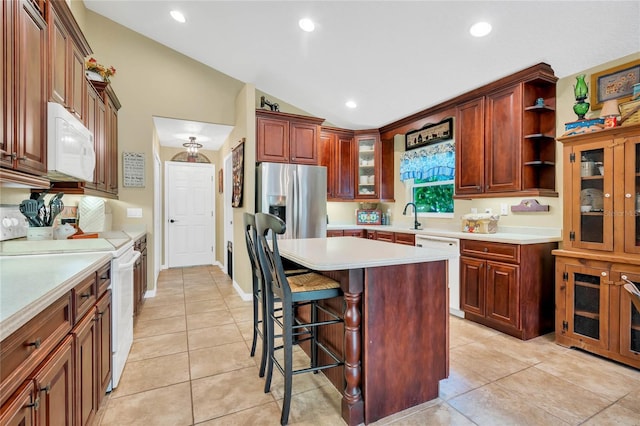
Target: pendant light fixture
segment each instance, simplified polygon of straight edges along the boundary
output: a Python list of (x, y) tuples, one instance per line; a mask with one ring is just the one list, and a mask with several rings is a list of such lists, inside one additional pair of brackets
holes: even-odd
[(199, 143), (195, 142), (196, 138), (197, 137), (191, 136), (189, 138), (189, 142), (184, 143), (183, 145), (186, 149), (188, 156), (188, 161), (191, 162), (196, 162), (198, 155), (198, 150), (203, 147), (203, 145)]

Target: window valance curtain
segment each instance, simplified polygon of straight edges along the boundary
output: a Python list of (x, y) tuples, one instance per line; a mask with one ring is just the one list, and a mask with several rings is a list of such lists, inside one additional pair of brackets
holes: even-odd
[(407, 151), (402, 154), (400, 164), (400, 180), (404, 181), (409, 179), (435, 181), (453, 180), (455, 172), (455, 143), (453, 139), (436, 144), (413, 150)]

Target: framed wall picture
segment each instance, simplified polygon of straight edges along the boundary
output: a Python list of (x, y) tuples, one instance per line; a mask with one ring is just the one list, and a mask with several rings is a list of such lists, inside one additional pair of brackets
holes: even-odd
[(223, 185), (223, 169), (221, 168), (218, 173), (218, 191), (219, 193), (223, 193), (224, 190)]
[(640, 82), (640, 59), (629, 63), (608, 69), (604, 71), (592, 74), (591, 79), (591, 110), (597, 110), (601, 109), (605, 101), (617, 98), (619, 103), (630, 101), (633, 91), (633, 85)]
[(245, 139), (243, 138), (241, 142), (232, 151), (232, 176), (233, 181), (232, 186), (233, 190), (232, 195), (232, 207), (236, 208), (242, 206), (244, 172), (244, 143)]
[(423, 128), (406, 133), (405, 138), (405, 151), (414, 149), (436, 143), (445, 140), (453, 139), (453, 118), (450, 117), (436, 124), (426, 124)]

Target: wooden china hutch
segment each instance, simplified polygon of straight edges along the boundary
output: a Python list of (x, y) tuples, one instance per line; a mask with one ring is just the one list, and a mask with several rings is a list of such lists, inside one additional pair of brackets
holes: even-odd
[(585, 134), (557, 138), (563, 145), (564, 181), (564, 222), (563, 249), (553, 251), (556, 256), (556, 342), (562, 345), (580, 348), (640, 369), (640, 313), (630, 294), (623, 286), (629, 281), (640, 287), (640, 125), (628, 125)]

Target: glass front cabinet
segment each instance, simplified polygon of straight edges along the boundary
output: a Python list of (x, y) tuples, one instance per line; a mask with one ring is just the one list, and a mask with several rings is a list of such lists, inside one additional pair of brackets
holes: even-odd
[(633, 296), (624, 286), (630, 282), (640, 286), (640, 125), (630, 125), (577, 135), (557, 138), (563, 144), (564, 198), (563, 248), (553, 252), (556, 256), (556, 341), (562, 345), (578, 347), (608, 357), (640, 369), (640, 298)]
[(357, 152), (356, 158), (358, 162), (357, 168), (356, 185), (357, 189), (356, 198), (361, 199), (374, 199), (379, 198), (379, 193), (378, 188), (380, 168), (380, 143), (377, 135), (360, 134), (362, 135), (355, 134), (356, 153)]

